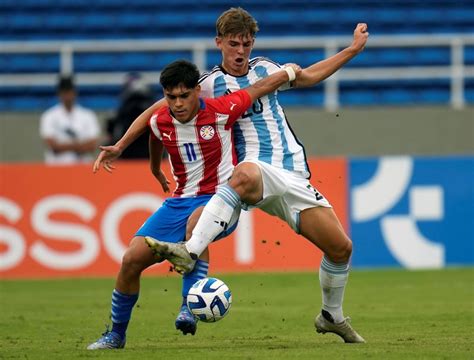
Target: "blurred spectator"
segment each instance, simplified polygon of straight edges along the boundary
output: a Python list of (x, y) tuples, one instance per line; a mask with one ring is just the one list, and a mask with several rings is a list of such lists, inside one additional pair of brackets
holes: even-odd
[[(109, 144), (114, 144), (122, 137), (133, 121), (137, 117), (145, 110), (155, 102), (154, 95), (150, 87), (139, 73), (132, 72), (126, 76), (121, 97), (121, 103), (116, 114), (107, 121), (107, 126), (106, 130), (109, 137)], [(122, 153), (121, 159), (148, 159), (148, 132), (143, 134)]]
[(100, 127), (95, 113), (88, 109), (76, 104), (76, 92), (73, 79), (69, 76), (63, 76), (59, 78), (57, 90), (60, 103), (45, 111), (41, 117), (40, 126), (40, 134), (46, 144), (45, 161), (49, 164), (69, 164), (85, 162), (89, 162), (93, 160), (93, 153), (97, 148), (100, 132)]

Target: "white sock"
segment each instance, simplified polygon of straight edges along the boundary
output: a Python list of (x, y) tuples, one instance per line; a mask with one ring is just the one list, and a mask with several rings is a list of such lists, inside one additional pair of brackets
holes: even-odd
[(186, 247), (189, 253), (196, 254), (198, 257), (218, 235), (227, 228), (229, 222), (235, 209), (240, 202), (240, 197), (230, 186), (225, 185), (214, 195), (206, 205), (192, 233), (191, 237), (186, 243)]
[(330, 313), (334, 320), (334, 323), (339, 323), (344, 321), (342, 306), (345, 287), (347, 283), (349, 274), (349, 263), (333, 263), (324, 255), (320, 267), (319, 275), (320, 283), (322, 291), (323, 309), (324, 310)]

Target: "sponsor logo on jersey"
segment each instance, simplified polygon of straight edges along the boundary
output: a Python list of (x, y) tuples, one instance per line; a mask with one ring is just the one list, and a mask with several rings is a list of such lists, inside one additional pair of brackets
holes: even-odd
[(164, 132), (162, 133), (164, 137), (168, 138), (169, 141), (171, 141), (171, 137), (172, 131), (168, 133), (164, 133)]

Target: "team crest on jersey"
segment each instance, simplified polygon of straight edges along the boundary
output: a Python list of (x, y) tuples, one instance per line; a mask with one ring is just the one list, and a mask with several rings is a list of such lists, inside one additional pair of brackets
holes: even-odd
[(200, 136), (205, 140), (209, 140), (213, 138), (215, 134), (215, 131), (213, 127), (209, 125), (204, 125), (206, 126), (202, 126), (200, 130)]

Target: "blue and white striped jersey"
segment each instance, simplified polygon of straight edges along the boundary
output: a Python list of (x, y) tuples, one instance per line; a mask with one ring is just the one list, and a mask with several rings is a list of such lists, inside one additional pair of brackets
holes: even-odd
[[(242, 117), (238, 119), (234, 126), (234, 143), (239, 163), (244, 160), (259, 160), (280, 168), (301, 173), (307, 179), (310, 175), (303, 146), (297, 139), (288, 123), (284, 112), (277, 99), (277, 91), (257, 99)], [(281, 69), (282, 66), (266, 58), (258, 57), (250, 60), (248, 74), (241, 76), (233, 76), (229, 74), (220, 66), (216, 66), (209, 72), (204, 73), (199, 80), (202, 90), (202, 96), (213, 98), (245, 88)]]

